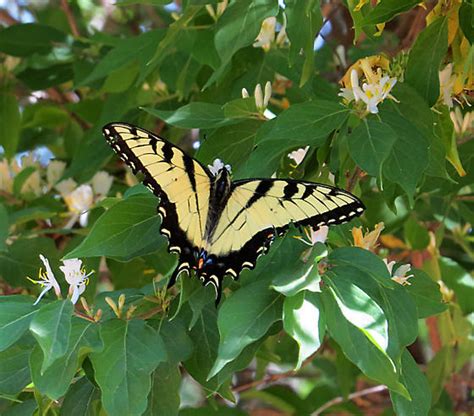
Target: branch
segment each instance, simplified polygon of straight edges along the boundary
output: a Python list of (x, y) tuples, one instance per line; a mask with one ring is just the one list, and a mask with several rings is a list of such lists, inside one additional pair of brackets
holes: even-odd
[(374, 393), (378, 393), (387, 390), (387, 386), (383, 385), (379, 385), (373, 387), (367, 388), (351, 394), (347, 397), (347, 399), (341, 396), (335, 398), (327, 402), (321, 406), (314, 412), (310, 416), (319, 416), (323, 412), (329, 408), (335, 405), (360, 397), (368, 395)]
[(80, 35), (77, 24), (75, 20), (74, 16), (69, 6), (68, 1), (69, 0), (61, 0), (61, 7), (66, 15), (71, 31), (74, 36), (75, 37), (79, 37)]
[(347, 188), (346, 186), (348, 192), (351, 192), (355, 186), (359, 178), (362, 177), (362, 170), (357, 166), (354, 171), (353, 175), (348, 179)]
[(20, 23), (18, 20), (11, 16), (9, 12), (5, 9), (1, 8), (3, 9), (0, 9), (0, 21), (5, 23), (11, 26)]
[[(299, 370), (291, 370), (283, 373), (271, 374), (266, 376), (259, 380), (255, 380), (251, 382), (236, 386), (231, 389), (237, 393), (248, 390), (255, 387), (266, 384), (270, 384), (283, 379), (295, 376)], [(302, 364), (300, 369), (311, 363), (313, 359), (320, 349), (307, 358)]]

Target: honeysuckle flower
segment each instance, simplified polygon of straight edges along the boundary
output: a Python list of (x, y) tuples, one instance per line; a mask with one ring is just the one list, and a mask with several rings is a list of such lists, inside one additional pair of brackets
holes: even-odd
[(454, 110), (450, 112), (450, 117), (453, 123), (455, 132), (459, 136), (463, 136), (467, 132), (473, 129), (474, 125), (474, 112), (467, 112), (463, 115), (458, 105)]
[(296, 165), (297, 166), (301, 164), (305, 157), (309, 149), (309, 146), (305, 146), (307, 147), (296, 149), (298, 150), (293, 151), (288, 154), (288, 158), (289, 158), (295, 161)]
[(41, 181), (40, 171), (36, 170), (35, 171), (31, 173), (23, 184), (20, 192), (23, 194), (32, 194), (37, 197), (41, 195), (42, 195), (43, 191)]
[[(390, 93), (397, 81), (396, 77), (390, 77), (384, 74), (382, 70), (388, 70), (388, 60), (382, 56), (378, 55), (377, 56), (369, 57), (358, 60), (355, 64), (350, 67), (341, 81), (343, 86), (340, 91), (339, 96), (343, 97), (344, 101), (348, 103), (354, 100), (358, 102), (359, 100), (365, 103), (367, 107), (367, 111), (374, 114), (378, 113), (378, 105), (387, 98), (397, 101)], [(365, 80), (361, 88), (359, 84), (359, 76), (363, 75)], [(375, 72), (373, 68), (376, 68)]]
[[(65, 196), (64, 195), (64, 199), (68, 207), (69, 211), (76, 215), (76, 217), (79, 217), (79, 222), (82, 227), (86, 227), (87, 226), (89, 211), (93, 205), (94, 201), (94, 197), (93, 190), (91, 186), (87, 184), (83, 184), (78, 187), (73, 191)], [(77, 218), (75, 218), (74, 223)]]
[(319, 242), (321, 243), (325, 243), (328, 234), (329, 228), (329, 227), (324, 225), (315, 230), (311, 227), (306, 227), (304, 230), (307, 239), (301, 238), (300, 239), (302, 242), (310, 246), (314, 246), (315, 244)]
[(11, 170), (10, 171), (10, 166), (7, 160), (5, 159), (4, 159), (0, 161), (0, 190), (8, 193), (12, 193), (13, 187), (13, 176)]
[(48, 182), (48, 187), (50, 188), (57, 184), (61, 178), (64, 172), (66, 165), (66, 163), (58, 160), (54, 160), (50, 161), (47, 167), (46, 174), (47, 184)]
[(362, 227), (355, 227), (351, 230), (354, 242), (354, 246), (362, 248), (368, 250), (373, 251), (377, 245), (377, 242), (381, 233), (384, 228), (384, 223), (380, 221), (375, 227), (373, 231), (367, 232), (364, 236), (362, 231)]
[(39, 271), (39, 275), (38, 273), (39, 280), (34, 280), (28, 277), (28, 281), (29, 280), (35, 284), (41, 285), (44, 288), (34, 303), (34, 305), (38, 304), (41, 299), (47, 292), (53, 288), (57, 297), (59, 298), (61, 294), (60, 286), (56, 280), (49, 263), (49, 260), (44, 257), (44, 256), (40, 254), (40, 258), (43, 263), (46, 270), (44, 273), (40, 267)]
[[(271, 82), (267, 81), (265, 85), (264, 93), (263, 93), (261, 84), (259, 83), (255, 86), (254, 94), (255, 104), (257, 109), (261, 114), (265, 113), (267, 107), (272, 94), (272, 89)], [(246, 88), (242, 88), (242, 98), (249, 98), (249, 94)]]
[(64, 274), (66, 280), (69, 285), (69, 294), (71, 297), (71, 301), (74, 305), (76, 303), (82, 293), (84, 292), (89, 280), (89, 276), (94, 272), (92, 271), (86, 274), (85, 268), (82, 267), (82, 260), (76, 258), (72, 259), (63, 260), (63, 266), (58, 267)]
[(451, 108), (453, 107), (453, 97), (454, 93), (453, 91), (454, 87), (455, 79), (452, 72), (453, 68), (453, 64), (449, 62), (442, 71), (439, 72), (439, 78), (441, 94), (442, 100), (444, 104)]
[(94, 194), (99, 197), (103, 197), (106, 196), (110, 189), (113, 182), (113, 177), (104, 171), (99, 171), (93, 176), (91, 183)]
[(394, 272), (393, 268), (396, 263), (395, 261), (388, 262), (387, 259), (383, 259), (384, 262), (391, 276), (392, 280), (402, 285), (411, 285), (408, 279), (414, 276), (406, 274), (411, 270), (411, 265), (407, 264), (402, 265), (398, 267)]
[(219, 18), (224, 12), (228, 4), (228, 0), (225, 0), (216, 4), (216, 10), (214, 10), (213, 6), (209, 4), (205, 6), (206, 9), (211, 17), (212, 17), (216, 22)]
[(208, 165), (208, 167), (211, 173), (215, 176), (217, 175), (219, 171), (225, 168), (229, 173), (232, 173), (231, 168), (231, 167), (229, 164), (225, 164), (218, 158), (214, 160), (212, 165)]
[(68, 178), (56, 184), (54, 187), (63, 197), (63, 198), (67, 195), (71, 193), (77, 186), (77, 184), (72, 178)]
[(275, 45), (283, 45), (287, 41), (286, 28), (286, 15), (282, 15), (284, 16), (284, 21), (277, 35), (276, 33), (277, 25), (277, 20), (274, 16), (266, 18), (262, 23), (260, 32), (257, 36), (256, 40), (253, 45), (255, 47), (260, 47), (266, 51), (268, 51), (275, 40)]
[(269, 50), (272, 42), (275, 38), (276, 18), (272, 16), (267, 18), (263, 20), (259, 34), (257, 36), (256, 40), (253, 45), (255, 47), (260, 47), (265, 50)]

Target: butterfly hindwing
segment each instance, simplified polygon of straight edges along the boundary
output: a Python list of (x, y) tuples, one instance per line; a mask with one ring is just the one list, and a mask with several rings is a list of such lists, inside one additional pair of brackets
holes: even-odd
[(140, 171), (145, 175), (144, 183), (160, 200), (158, 211), (162, 218), (161, 233), (169, 238), (169, 251), (178, 253), (181, 257), (177, 270), (188, 272), (193, 259), (193, 251), (202, 246), (209, 206), (211, 179), (207, 169), (178, 148), (167, 141), (146, 130), (124, 123), (111, 123), (103, 127), (104, 135), (111, 146), (125, 163), (131, 167), (134, 173)]
[(309, 225), (316, 229), (324, 225), (338, 224), (346, 222), (359, 215), (364, 209), (362, 202), (348, 192), (332, 187), (320, 184), (291, 180), (269, 179), (235, 181), (232, 190), (211, 238), (210, 251), (218, 258), (218, 262), (225, 264), (225, 272), (237, 277), (243, 268), (254, 268), (258, 256), (265, 253), (276, 235), (280, 235), (286, 231), (291, 223), (295, 225)]

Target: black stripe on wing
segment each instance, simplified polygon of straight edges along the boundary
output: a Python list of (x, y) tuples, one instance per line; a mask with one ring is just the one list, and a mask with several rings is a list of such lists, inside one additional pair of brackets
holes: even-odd
[[(128, 128), (131, 135), (137, 136), (137, 139), (144, 139), (144, 137), (138, 135), (137, 127), (123, 123), (110, 123), (103, 127), (103, 134), (107, 141), (114, 150), (125, 163), (130, 166), (134, 174), (140, 171), (144, 174), (145, 178), (142, 182), (161, 200), (156, 210), (162, 219), (160, 231), (169, 241), (168, 250), (171, 253), (176, 253), (180, 255), (179, 263), (171, 278), (169, 285), (170, 287), (175, 282), (177, 275), (181, 272), (187, 272), (189, 275), (189, 270), (194, 261), (193, 252), (195, 248), (193, 244), (188, 240), (184, 230), (180, 227), (179, 220), (175, 204), (169, 200), (168, 196), (159, 183), (133, 152), (127, 143), (115, 127)], [(185, 169), (187, 173), (194, 192), (196, 187), (194, 163), (198, 163), (210, 179), (211, 175), (208, 169), (192, 158), (180, 149), (166, 140), (159, 137), (150, 132), (140, 128), (140, 131), (148, 135), (149, 144), (154, 153), (172, 168), (182, 168), (171, 163), (175, 151), (179, 152), (182, 157)], [(157, 151), (157, 145), (158, 141), (164, 143), (162, 150), (163, 156), (159, 155)], [(192, 171), (188, 168), (192, 165)]]
[[(285, 225), (277, 227), (269, 227), (258, 232), (237, 251), (233, 251), (225, 255), (217, 257), (214, 268), (210, 271), (221, 282), (225, 274), (229, 274), (236, 280), (243, 268), (254, 269), (259, 256), (265, 254), (269, 249), (276, 235), (283, 235), (292, 223), (296, 226), (310, 226), (315, 230), (324, 225), (335, 225), (345, 223), (362, 214), (365, 209), (364, 204), (355, 196), (344, 190), (326, 185), (295, 180), (267, 179), (252, 179), (233, 182), (233, 188), (241, 186), (253, 181), (260, 181), (252, 196), (237, 216), (245, 209), (251, 211), (252, 206), (262, 198), (277, 198), (281, 200), (291, 201), (298, 191), (298, 183), (306, 187), (300, 199), (305, 200), (317, 190), (323, 188), (328, 191), (325, 196), (328, 200), (339, 195), (343, 195), (354, 201), (336, 208), (328, 209), (328, 211), (296, 221), (290, 221)], [(273, 185), (277, 181), (286, 183), (282, 195), (278, 197), (270, 195)], [(324, 201), (319, 198), (318, 201), (325, 206)], [(300, 212), (304, 211), (300, 207)]]

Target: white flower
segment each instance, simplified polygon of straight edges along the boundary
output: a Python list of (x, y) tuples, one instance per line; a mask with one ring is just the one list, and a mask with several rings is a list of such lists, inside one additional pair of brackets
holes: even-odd
[(99, 196), (106, 196), (110, 189), (113, 182), (113, 177), (104, 171), (99, 171), (93, 177), (91, 182), (94, 193)]
[(358, 74), (356, 69), (352, 69), (350, 76), (350, 80), (351, 84), (350, 88), (346, 87), (341, 89), (339, 95), (349, 102), (353, 100), (357, 102), (360, 100), (364, 102), (367, 106), (367, 111), (374, 114), (378, 113), (378, 105), (388, 97), (394, 99), (390, 94), (390, 92), (397, 81), (397, 79), (382, 75), (380, 67), (377, 75), (372, 74), (371, 79), (363, 83), (362, 88), (360, 88)]
[(306, 236), (309, 240), (306, 240), (302, 238), (301, 241), (306, 244), (312, 246), (319, 242), (321, 243), (325, 243), (328, 234), (329, 228), (329, 227), (324, 225), (315, 230), (311, 227), (307, 228), (304, 229)]
[(309, 146), (307, 146), (294, 151), (293, 151), (288, 154), (288, 157), (296, 162), (296, 166), (300, 165), (305, 157), (309, 149)]
[(443, 102), (450, 108), (454, 107), (453, 106), (453, 101), (452, 97), (453, 93), (453, 89), (455, 80), (452, 76), (452, 70), (453, 66), (450, 62), (443, 70), (439, 72), (439, 79), (442, 98)]
[(48, 164), (46, 174), (47, 180), (49, 187), (51, 187), (57, 183), (58, 183), (64, 172), (66, 165), (66, 163), (58, 160), (53, 160)]
[(253, 45), (255, 47), (261, 47), (265, 50), (269, 49), (275, 37), (276, 17), (269, 17), (264, 19), (261, 26), (261, 29)]
[(82, 227), (88, 226), (87, 225), (89, 210), (92, 206), (94, 202), (94, 198), (93, 191), (91, 186), (87, 184), (83, 184), (67, 195), (64, 198), (70, 212), (79, 215), (79, 222)]
[(46, 271), (42, 273), (42, 269), (40, 268), (38, 276), (40, 280), (34, 280), (28, 277), (31, 282), (41, 285), (44, 289), (40, 294), (34, 304), (35, 306), (39, 302), (44, 295), (52, 288), (54, 288), (55, 294), (59, 298), (61, 294), (60, 287), (52, 271), (48, 260), (42, 255), (39, 256), (43, 263), (45, 267)]
[(69, 294), (71, 297), (71, 301), (74, 305), (79, 298), (80, 295), (84, 292), (89, 280), (88, 277), (94, 272), (92, 271), (87, 274), (86, 273), (84, 268), (82, 268), (82, 260), (76, 258), (72, 259), (63, 260), (63, 266), (60, 266), (61, 271), (64, 273), (66, 281), (70, 285), (69, 290)]
[(389, 262), (385, 259), (383, 259), (384, 263), (385, 263), (390, 274), (392, 276), (391, 279), (398, 283), (402, 285), (411, 285), (411, 283), (407, 280), (412, 277), (414, 276), (412, 275), (405, 275), (411, 270), (411, 266), (409, 264), (405, 264), (400, 266), (393, 272), (393, 268), (396, 262), (394, 261)]
[(63, 196), (63, 198), (70, 193), (77, 187), (77, 184), (71, 177), (60, 182), (55, 185), (55, 189)]
[[(255, 88), (254, 93), (255, 104), (257, 109), (261, 114), (265, 113), (267, 107), (272, 94), (272, 86), (270, 81), (267, 81), (265, 85), (265, 89), (264, 93), (263, 93), (261, 84), (258, 83)], [(246, 88), (242, 88), (242, 98), (249, 98), (249, 94)]]
[(467, 112), (463, 115), (458, 105), (454, 110), (450, 112), (450, 117), (453, 123), (455, 132), (460, 136), (462, 136), (467, 132), (473, 128), (474, 122), (474, 112)]
[(218, 173), (225, 168), (229, 173), (233, 173), (231, 171), (231, 167), (229, 164), (225, 164), (219, 159), (215, 159), (212, 165), (208, 165), (208, 167), (211, 173), (215, 176), (217, 176)]

